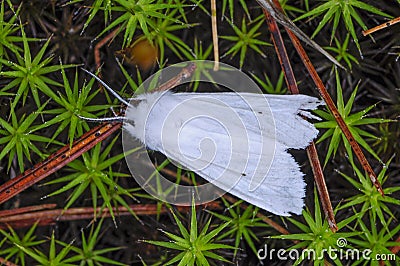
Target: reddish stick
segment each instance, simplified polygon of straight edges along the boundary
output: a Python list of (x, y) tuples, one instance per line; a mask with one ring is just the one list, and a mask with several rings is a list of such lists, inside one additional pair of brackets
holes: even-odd
[[(327, 90), (311, 62), (309, 58), (296, 35), (289, 29), (286, 26), (285, 28), (294, 46), (311, 76), (320, 93), (321, 96), (324, 100), (327, 106), (335, 118), (339, 127), (340, 127), (347, 140), (348, 140), (356, 156), (361, 164), (363, 168), (367, 173), (372, 182), (383, 197), (384, 193), (382, 188), (372, 168), (361, 149), (359, 145), (355, 140), (353, 136), (339, 112), (334, 103)], [(283, 10), (278, 0), (274, 0), (274, 3), (279, 10), (283, 13)]]
[(217, 16), (216, 5), (216, 0), (211, 0), (211, 13), (212, 31), (212, 35), (214, 54), (214, 71), (218, 71), (219, 67), (219, 53), (218, 40), (217, 23), (217, 19), (216, 14)]
[[(101, 48), (110, 40), (114, 38), (117, 33), (120, 29), (120, 27), (118, 27), (111, 32), (111, 33), (106, 36), (100, 41), (95, 45), (94, 52), (94, 57), (96, 65), (96, 71), (100, 69), (101, 68), (101, 64), (100, 49)], [(98, 73), (99, 77), (101, 78), (101, 72)]]
[(35, 165), (18, 176), (10, 180), (1, 186), (0, 187), (0, 204), (5, 202), (22, 191), (40, 181), (46, 177), (60, 169), (78, 157), (83, 153), (87, 151), (106, 138), (121, 127), (123, 123), (110, 123), (106, 124), (102, 124), (94, 128), (86, 133), (76, 141), (74, 141), (72, 147), (68, 144), (42, 162)]
[(400, 22), (400, 17), (398, 17), (394, 19), (377, 26), (367, 30), (361, 32), (365, 36), (380, 30), (384, 28), (388, 27), (392, 25)]
[(0, 211), (0, 219), (4, 217), (9, 216), (15, 215), (23, 213), (39, 211), (46, 209), (52, 209), (56, 207), (56, 204), (41, 204), (43, 205), (38, 205), (23, 207), (15, 209), (3, 210)]
[(396, 253), (400, 252), (400, 234), (397, 239), (394, 241), (398, 243), (399, 244), (388, 249), (390, 250), (394, 253), (392, 254), (398, 254)]
[[(279, 232), (283, 234), (290, 234), (290, 232), (286, 229), (266, 216), (259, 212), (257, 212), (256, 216), (260, 218), (266, 223), (272, 227)], [(229, 202), (235, 204), (237, 201), (238, 200), (233, 197), (228, 195), (229, 194), (224, 194), (223, 197)], [(240, 203), (240, 207), (245, 210), (248, 207), (246, 203), (242, 203), (241, 205)]]
[(193, 74), (196, 69), (196, 65), (192, 63), (191, 63), (182, 69), (180, 73), (179, 73), (174, 77), (162, 84), (153, 90), (151, 91), (163, 91), (171, 89), (182, 83), (182, 82)]
[(0, 265), (11, 266), (18, 266), (18, 265), (8, 261), (9, 260), (3, 259), (5, 258), (0, 257)]
[[(110, 217), (111, 214), (108, 208), (97, 207), (95, 213), (92, 207), (72, 208), (66, 210), (64, 209), (52, 209), (57, 206), (54, 204), (48, 204), (44, 205), (34, 206), (41, 211), (36, 211), (30, 207), (26, 207), (12, 210), (0, 211), (0, 229), (6, 229), (9, 224), (13, 228), (18, 228), (29, 227), (38, 221), (38, 224), (43, 226), (53, 224), (58, 221), (64, 221), (88, 219), (94, 219), (94, 213), (100, 214), (98, 215), (102, 217)], [(130, 210), (134, 212), (137, 216), (144, 215), (153, 215), (161, 213), (165, 213), (170, 210), (164, 205), (160, 210), (157, 204), (135, 204), (133, 205), (129, 205)], [(131, 215), (130, 211), (121, 205), (120, 207), (114, 207), (113, 212), (121, 216)], [(209, 202), (211, 203), (203, 204), (202, 206), (212, 210), (220, 210), (222, 208), (218, 202)], [(188, 211), (191, 206), (178, 206), (175, 208), (179, 211)], [(42, 210), (50, 208), (52, 210)]]
[[(71, 148), (69, 144), (65, 146), (49, 157), (42, 162), (37, 164), (30, 169), (0, 186), (0, 204), (3, 203), (22, 191), (36, 183), (65, 166), (67, 164), (75, 159), (93, 147), (98, 143), (106, 138), (121, 127), (122, 123), (104, 123), (96, 127), (91, 130), (74, 142)], [(162, 90), (170, 89), (182, 83), (182, 81), (192, 75), (196, 68), (195, 64), (189, 64), (188, 66), (184, 67), (180, 73), (175, 77), (155, 89), (157, 90), (164, 89)]]
[[(326, 185), (322, 169), (314, 142), (312, 142), (308, 148), (307, 146), (307, 152), (312, 168), (314, 174), (314, 178), (316, 183), (319, 194), (324, 212), (331, 230), (335, 233), (338, 229), (335, 220), (334, 214), (329, 195)], [(272, 37), (277, 54), (284, 72), (287, 85), (292, 94), (299, 94), (299, 92), (294, 74), (284, 45), (282, 37), (279, 30), (276, 22), (272, 16), (264, 9), (264, 14), (265, 14)]]

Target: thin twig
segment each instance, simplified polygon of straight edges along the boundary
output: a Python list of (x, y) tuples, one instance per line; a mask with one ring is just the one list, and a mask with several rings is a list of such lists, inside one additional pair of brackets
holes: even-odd
[[(101, 40), (95, 45), (94, 52), (94, 56), (96, 67), (96, 71), (100, 69), (101, 67), (101, 63), (100, 50), (103, 46), (107, 44), (108, 41), (112, 40), (120, 29), (120, 27), (118, 27), (115, 29)], [(101, 73), (99, 71), (98, 75), (100, 76), (101, 79)]]
[[(114, 132), (121, 128), (122, 123), (103, 123), (86, 133), (77, 140), (73, 142), (72, 147), (68, 144), (66, 145), (43, 161), (35, 165), (18, 176), (8, 181), (4, 184), (0, 186), (0, 205), (14, 196), (65, 166), (67, 164), (77, 158), (82, 154), (92, 148), (98, 143), (105, 139)], [(178, 75), (160, 86), (155, 90), (163, 90), (170, 89), (180, 84), (185, 79), (192, 75), (196, 68), (196, 64), (189, 64), (188, 66), (184, 67)]]
[[(259, 212), (258, 212), (256, 216), (263, 219), (263, 221), (272, 227), (277, 231), (283, 234), (290, 234), (290, 232), (280, 225), (264, 215)], [(237, 202), (237, 199), (233, 197), (228, 195), (229, 194), (224, 194), (223, 196), (228, 202), (233, 203), (233, 204)], [(239, 205), (241, 206), (240, 207), (245, 210), (248, 207), (247, 204), (243, 203)]]
[(70, 162), (74, 160), (82, 154), (87, 151), (106, 138), (121, 127), (123, 123), (110, 123), (106, 124), (103, 124), (96, 127), (86, 133), (73, 143), (71, 148), (69, 143), (45, 160), (35, 165), (30, 169), (24, 172), (18, 176), (8, 181), (0, 187), (0, 205), (24, 190), (40, 181), (46, 177), (60, 169)]
[(163, 84), (152, 90), (152, 92), (159, 91), (164, 91), (169, 90), (181, 84), (184, 80), (193, 75), (194, 71), (196, 70), (196, 66), (194, 63), (190, 63), (180, 71), (180, 73)]
[(277, 22), (285, 27), (285, 29), (293, 31), (296, 36), (309, 45), (318, 51), (326, 57), (332, 62), (341, 68), (347, 69), (339, 63), (335, 58), (326, 51), (318, 44), (309, 37), (289, 19), (284, 13), (282, 8), (278, 5), (276, 0), (262, 0), (257, 0), (257, 1)]
[(0, 265), (11, 266), (18, 266), (18, 265), (11, 262), (1, 257), (0, 258)]
[(217, 23), (216, 12), (217, 14), (216, 7), (216, 0), (211, 0), (211, 12), (212, 32), (213, 45), (214, 55), (214, 71), (218, 71), (219, 67), (219, 55), (218, 40)]
[(382, 24), (367, 30), (363, 31), (362, 32), (363, 36), (366, 36), (380, 30), (388, 27), (395, 24), (400, 22), (400, 17), (396, 17), (398, 18), (393, 19)]
[[(92, 207), (87, 207), (64, 209), (57, 209), (34, 211), (44, 208), (42, 204), (38, 206), (27, 207), (10, 210), (6, 216), (4, 212), (0, 212), (0, 229), (6, 229), (9, 225), (13, 228), (20, 228), (29, 227), (36, 223), (40, 226), (45, 226), (51, 224), (53, 224), (58, 221), (66, 221), (88, 219), (95, 219), (94, 214), (96, 214), (100, 217), (111, 217), (111, 213), (109, 209), (99, 207), (95, 209)], [(133, 205), (129, 205), (129, 209), (122, 206), (112, 208), (113, 213), (118, 213), (119, 216), (130, 216), (132, 211), (139, 216), (156, 215), (169, 212), (169, 208), (163, 205), (160, 209), (157, 204), (135, 204)], [(202, 204), (201, 206), (213, 210), (221, 210), (222, 208), (218, 202), (211, 202), (206, 204)], [(177, 206), (176, 209), (182, 212), (187, 212), (190, 208), (190, 204), (187, 206)], [(45, 208), (49, 208), (48, 203)], [(55, 204), (51, 208), (55, 208)]]
[(398, 243), (399, 244), (388, 249), (394, 254), (398, 254), (396, 253), (400, 252), (400, 234), (397, 239), (394, 241)]
[[(327, 90), (322, 81), (311, 62), (309, 58), (296, 35), (289, 29), (285, 27), (285, 31), (286, 30), (294, 46), (297, 51), (315, 84), (321, 96), (324, 100), (327, 106), (333, 115), (338, 125), (342, 131), (344, 135), (349, 142), (356, 156), (361, 164), (363, 168), (367, 173), (372, 182), (377, 189), (383, 197), (384, 193), (375, 173), (372, 168), (365, 156), (359, 145), (353, 136), (339, 112)], [(278, 0), (274, 0), (275, 6), (281, 10), (282, 9)]]
[[(326, 185), (322, 169), (314, 142), (312, 142), (307, 148), (307, 152), (312, 168), (314, 175), (314, 177), (317, 187), (322, 204), (323, 210), (324, 212), (331, 230), (335, 233), (338, 229), (335, 220), (334, 214), (329, 195)], [(277, 54), (284, 72), (287, 85), (292, 94), (299, 94), (299, 92), (294, 74), (285, 48), (284, 43), (276, 22), (272, 16), (264, 9), (264, 14), (265, 14), (274, 44)]]

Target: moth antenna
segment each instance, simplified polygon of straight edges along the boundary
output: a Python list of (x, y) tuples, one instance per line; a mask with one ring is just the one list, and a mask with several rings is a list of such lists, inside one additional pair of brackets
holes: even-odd
[(110, 109), (115, 117), (118, 116), (113, 107), (108, 108)]
[(79, 115), (80, 114), (75, 114), (75, 115), (84, 120), (91, 122), (101, 123), (102, 122), (106, 122), (110, 123), (115, 122), (122, 122), (127, 121), (129, 120), (125, 117), (120, 116), (104, 118), (90, 118)]
[(99, 82), (111, 93), (121, 102), (128, 106), (132, 106), (129, 103), (110, 87), (98, 77), (96, 75), (89, 71), (83, 68), (80, 68), (84, 71), (93, 77)]

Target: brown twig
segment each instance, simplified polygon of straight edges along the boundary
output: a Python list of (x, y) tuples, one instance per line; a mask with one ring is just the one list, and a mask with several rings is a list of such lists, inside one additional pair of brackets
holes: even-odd
[(18, 265), (11, 262), (1, 257), (0, 258), (0, 265), (11, 266), (18, 266)]
[[(99, 70), (101, 67), (101, 63), (100, 50), (103, 46), (107, 44), (108, 41), (112, 40), (120, 29), (120, 27), (118, 27), (115, 29), (101, 40), (95, 45), (94, 52), (94, 57), (96, 66), (96, 70)], [(101, 73), (99, 72), (98, 74), (101, 79)]]
[[(279, 232), (283, 234), (290, 234), (290, 232), (288, 231), (283, 227), (269, 218), (264, 215), (258, 212), (256, 216), (263, 219), (263, 221), (272, 227)], [(229, 194), (224, 194), (223, 196), (228, 202), (232, 203), (236, 203), (237, 201), (238, 200), (233, 197), (228, 195)], [(248, 207), (247, 204), (243, 203), (239, 205), (242, 209), (246, 209)]]
[(400, 17), (396, 17), (398, 18), (393, 19), (382, 24), (367, 30), (363, 31), (362, 32), (363, 36), (366, 36), (380, 30), (388, 27), (395, 24), (400, 22)]
[[(36, 223), (40, 226), (44, 226), (55, 223), (58, 221), (64, 221), (88, 219), (95, 219), (94, 214), (96, 214), (101, 217), (111, 217), (111, 211), (107, 208), (102, 208), (98, 207), (95, 211), (93, 207), (71, 208), (66, 210), (62, 209), (52, 209), (57, 205), (53, 204), (51, 210), (39, 210), (42, 209), (48, 209), (50, 204), (45, 205), (47, 206), (42, 205), (9, 210), (7, 216), (4, 212), (0, 212), (0, 229), (6, 229), (9, 225), (13, 228), (18, 228), (29, 227)], [(135, 204), (133, 205), (129, 205), (129, 209), (123, 206), (117, 207), (113, 207), (112, 209), (114, 213), (118, 213), (119, 216), (126, 216), (131, 215), (132, 210), (137, 216), (154, 215), (168, 212), (170, 209), (163, 205), (160, 210), (158, 204)], [(212, 210), (220, 210), (222, 208), (218, 202), (211, 202), (206, 204), (200, 205)], [(178, 206), (176, 207), (179, 211), (184, 212), (190, 210), (190, 203), (189, 206)]]
[(8, 181), (0, 187), (0, 204), (3, 203), (24, 190), (40, 181), (46, 177), (60, 169), (70, 162), (74, 160), (82, 154), (87, 151), (106, 138), (121, 127), (122, 123), (106, 123), (98, 126), (89, 131), (73, 143), (71, 148), (69, 143), (42, 162), (35, 165), (30, 169), (24, 172), (18, 176)]
[[(314, 175), (314, 177), (317, 187), (322, 204), (323, 210), (328, 221), (331, 230), (335, 233), (338, 229), (335, 220), (334, 214), (331, 203), (328, 191), (326, 186), (324, 177), (322, 169), (314, 142), (312, 142), (308, 148), (307, 146), (307, 152), (312, 168)], [(284, 43), (276, 22), (272, 16), (264, 9), (264, 13), (266, 17), (271, 34), (274, 45), (283, 70), (284, 72), (287, 85), (292, 94), (299, 94), (299, 92), (294, 74), (285, 48)]]
[(336, 232), (338, 229), (335, 219), (335, 217), (330, 198), (329, 193), (325, 181), (322, 168), (319, 160), (317, 150), (314, 142), (312, 142), (308, 148), (307, 146), (307, 152), (311, 165), (314, 174), (314, 178), (321, 201), (322, 207), (329, 226), (332, 232)]
[(218, 71), (219, 67), (219, 56), (218, 37), (217, 29), (216, 8), (216, 0), (211, 0), (211, 12), (212, 32), (213, 45), (214, 55), (214, 71)]
[(400, 252), (400, 234), (397, 239), (394, 241), (398, 243), (399, 244), (388, 249), (394, 254), (398, 254), (396, 253)]
[(5, 216), (15, 215), (23, 213), (38, 211), (46, 209), (52, 209), (56, 207), (56, 204), (41, 204), (43, 205), (39, 205), (23, 207), (15, 209), (4, 210), (0, 211), (0, 220), (1, 218), (2, 217), (7, 217)]
[[(122, 123), (104, 123), (89, 131), (82, 136), (77, 140), (73, 142), (72, 147), (68, 144), (63, 147), (55, 153), (43, 161), (35, 165), (30, 169), (0, 186), (0, 205), (14, 196), (65, 166), (67, 164), (75, 159), (85, 152), (91, 149), (98, 143), (105, 139), (114, 132), (121, 128)], [(172, 88), (180, 84), (185, 79), (192, 75), (196, 68), (195, 64), (189, 64), (188, 66), (184, 67), (178, 75), (160, 86), (155, 90), (164, 90)]]
[(270, 15), (280, 24), (284, 26), (286, 30), (289, 29), (298, 37), (303, 41), (318, 51), (326, 57), (332, 62), (344, 70), (346, 68), (340, 64), (334, 57), (327, 52), (318, 44), (309, 37), (299, 28), (284, 14), (283, 9), (279, 6), (281, 5), (276, 3), (279, 1), (273, 0), (255, 0), (266, 10), (267, 10)]
[(180, 73), (166, 82), (159, 86), (153, 90), (151, 91), (163, 91), (171, 89), (182, 83), (182, 82), (193, 74), (196, 69), (196, 65), (194, 63), (190, 63), (180, 71)]
[[(322, 81), (311, 62), (309, 58), (296, 35), (289, 29), (286, 26), (285, 28), (294, 46), (302, 60), (310, 75), (318, 89), (321, 96), (324, 100), (327, 106), (333, 115), (338, 125), (342, 131), (344, 135), (349, 142), (356, 156), (361, 164), (363, 168), (367, 173), (372, 182), (383, 197), (384, 193), (382, 188), (371, 166), (365, 156), (359, 145), (355, 140), (353, 136), (339, 112), (337, 108)], [(282, 9), (278, 0), (273, 0), (276, 7), (282, 11)]]

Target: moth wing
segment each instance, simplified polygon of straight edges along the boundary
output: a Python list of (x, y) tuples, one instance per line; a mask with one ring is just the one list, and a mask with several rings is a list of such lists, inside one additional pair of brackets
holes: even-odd
[[(188, 169), (196, 169), (195, 172), (209, 182), (235, 196), (263, 209), (282, 216), (288, 216), (292, 213), (301, 214), (302, 208), (304, 204), (303, 199), (305, 195), (305, 183), (303, 180), (303, 175), (293, 157), (287, 152), (283, 146), (279, 145), (276, 149), (271, 166), (264, 166), (269, 171), (265, 176), (253, 177), (261, 181), (255, 189), (250, 190), (251, 184), (252, 169), (257, 159), (261, 156), (261, 161), (267, 161), (271, 159), (269, 154), (265, 155), (250, 156), (246, 170), (236, 167), (226, 168), (227, 162), (216, 160), (211, 162), (197, 158), (192, 156), (194, 147), (186, 147), (180, 150), (174, 150), (162, 151), (166, 156), (182, 165)], [(232, 156), (229, 163), (233, 165), (242, 165), (243, 161), (243, 156)], [(200, 163), (207, 166), (196, 170)], [(257, 167), (263, 167), (263, 164)]]
[[(314, 97), (300, 94), (294, 95), (276, 95), (266, 94), (244, 93), (202, 93), (202, 95), (218, 99), (235, 109), (253, 113), (260, 116), (260, 119), (270, 119), (271, 114), (275, 125), (275, 138), (289, 148), (298, 149), (302, 149), (308, 146), (312, 139), (316, 137), (318, 132), (313, 125), (301, 117), (300, 114), (306, 117), (315, 118), (306, 110), (313, 110), (324, 103)], [(194, 93), (180, 93), (175, 96), (182, 100)], [(199, 99), (199, 101), (207, 101), (208, 97)], [(269, 107), (270, 111), (265, 109)]]
[[(135, 122), (136, 131), (143, 129), (142, 133), (138, 136), (148, 148), (162, 152), (168, 157), (223, 189), (259, 207), (280, 215), (300, 214), (302, 210), (305, 184), (299, 166), (286, 150), (290, 148), (305, 148), (318, 133), (313, 125), (301, 118), (299, 114), (307, 115), (307, 111), (315, 108), (321, 103), (315, 98), (302, 95), (286, 96), (273, 96), (260, 94), (238, 93), (164, 93), (155, 103), (147, 97), (147, 106), (139, 104), (138, 108), (146, 109), (148, 113), (146, 120), (142, 121), (131, 114), (126, 115)], [(141, 115), (146, 112), (140, 110)]]

